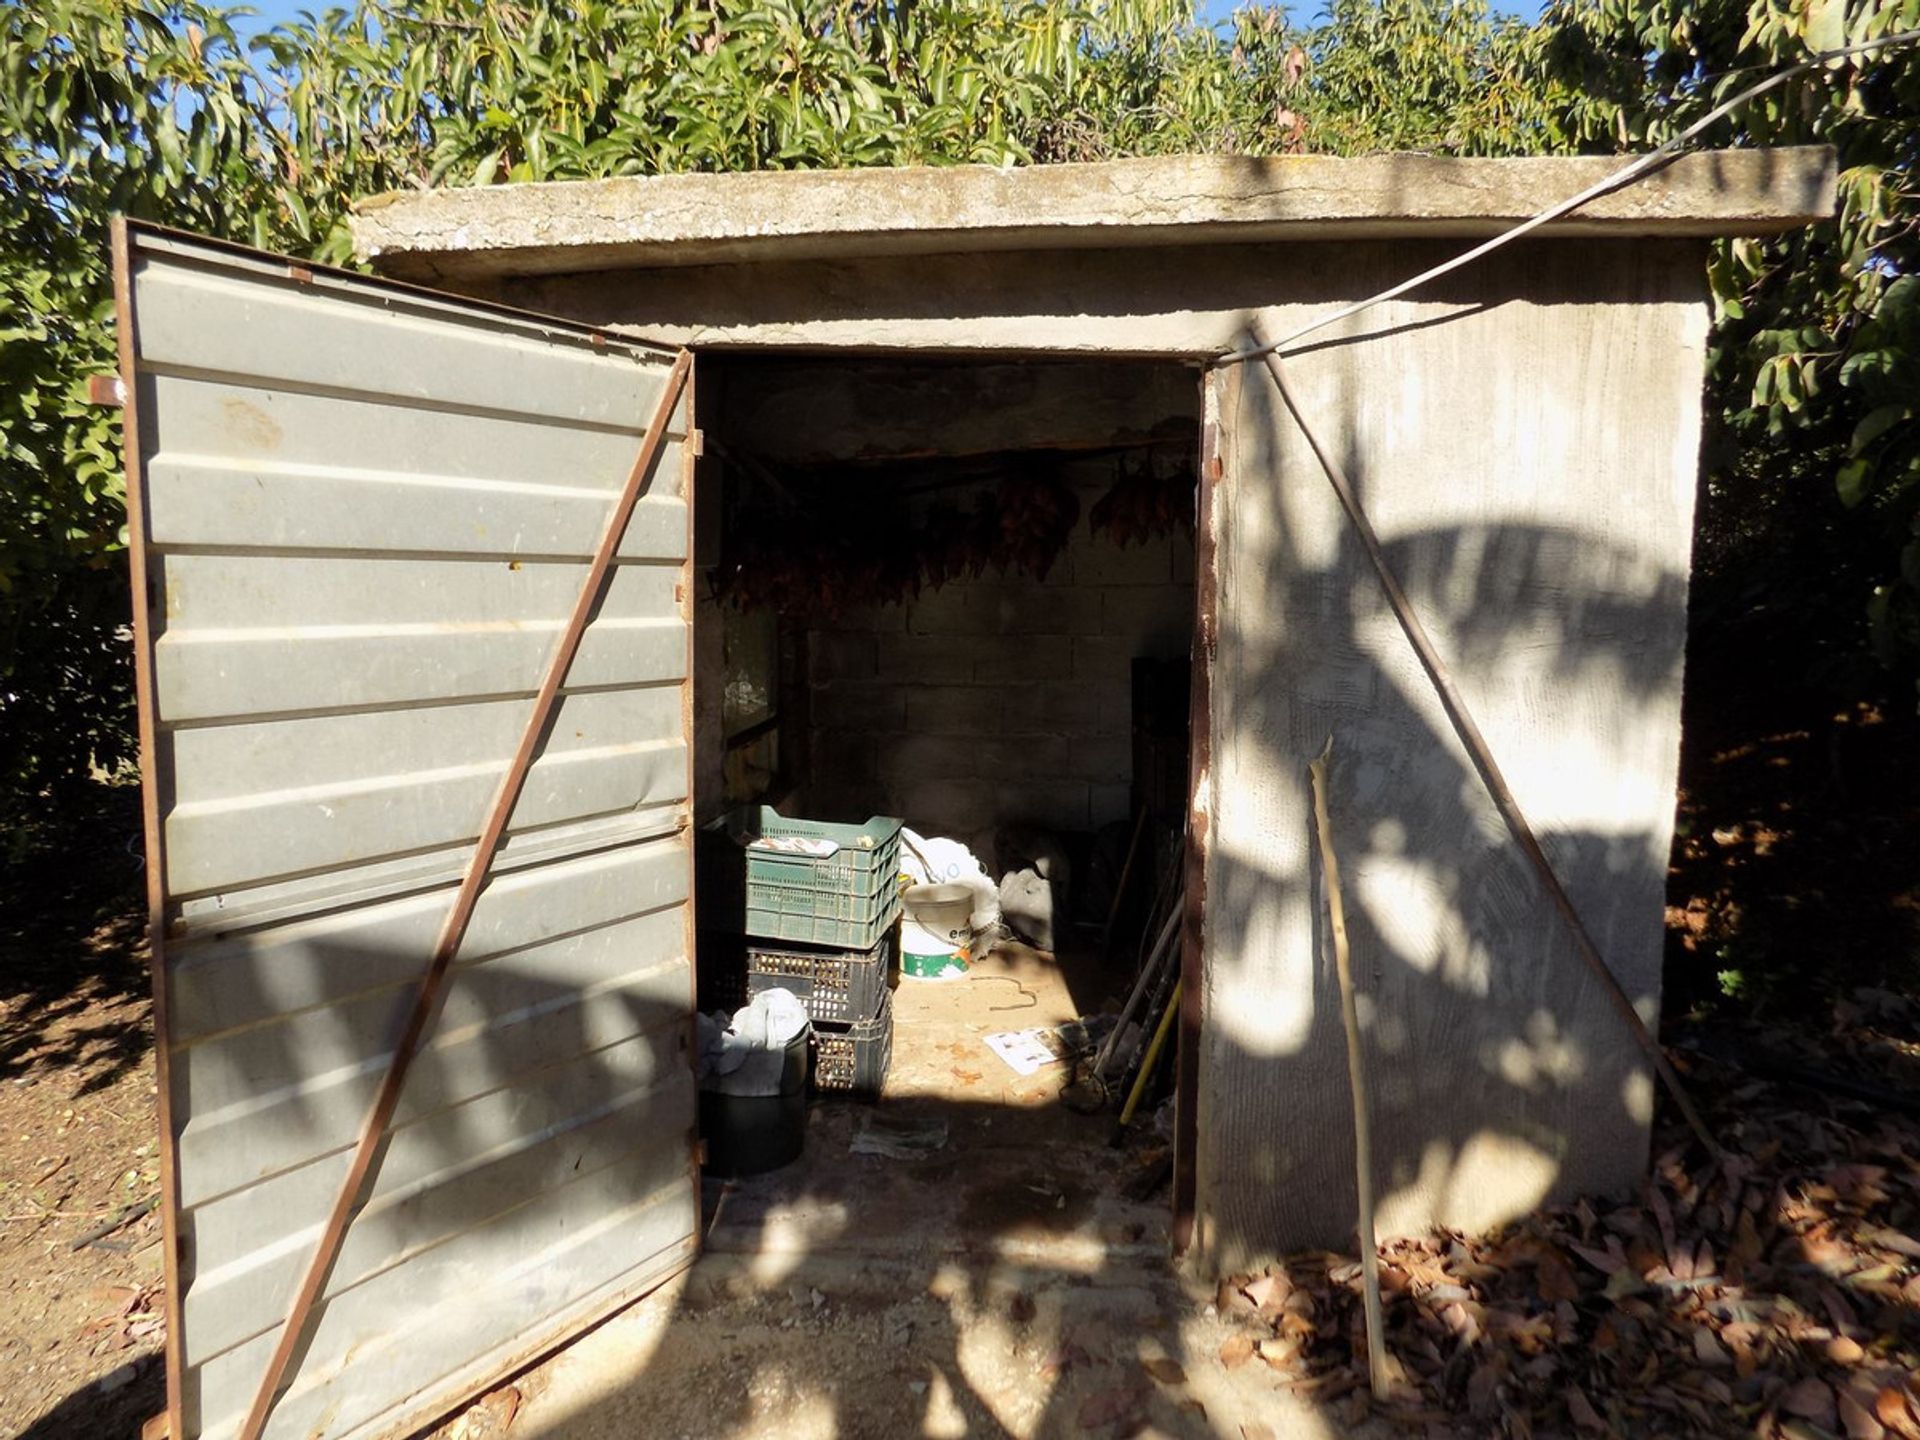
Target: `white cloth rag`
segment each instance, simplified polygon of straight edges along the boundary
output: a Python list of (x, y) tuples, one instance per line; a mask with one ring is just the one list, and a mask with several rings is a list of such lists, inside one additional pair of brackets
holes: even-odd
[(787, 1046), (808, 1029), (810, 1021), (802, 1002), (789, 990), (776, 988), (761, 992), (729, 1018), (724, 1011), (698, 1015), (699, 1082), (705, 1090), (739, 1096), (768, 1096), (780, 1094)]

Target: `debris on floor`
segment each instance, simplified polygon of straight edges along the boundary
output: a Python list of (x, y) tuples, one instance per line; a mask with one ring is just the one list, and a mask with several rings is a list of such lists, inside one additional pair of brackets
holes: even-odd
[(875, 1113), (865, 1117), (863, 1125), (853, 1136), (849, 1149), (852, 1154), (904, 1160), (918, 1159), (941, 1150), (947, 1143), (949, 1128), (946, 1120), (912, 1119)]
[(1017, 1075), (1029, 1076), (1048, 1066), (1075, 1058), (1091, 1050), (1104, 1032), (1112, 1027), (1112, 1016), (1097, 1016), (1087, 1020), (1078, 1019), (1051, 1025), (985, 1035), (983, 1040)]

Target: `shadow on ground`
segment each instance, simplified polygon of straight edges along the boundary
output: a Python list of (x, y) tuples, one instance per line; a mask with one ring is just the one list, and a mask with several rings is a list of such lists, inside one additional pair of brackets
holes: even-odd
[(143, 1061), (152, 1043), (144, 1009), (129, 1015), (127, 1004), (142, 1005), (151, 991), (145, 952), (139, 798), (137, 786), (97, 787), (87, 811), (62, 828), (60, 841), (0, 866), (0, 1081), (56, 1072), (78, 1079), (81, 1094), (102, 1088)]

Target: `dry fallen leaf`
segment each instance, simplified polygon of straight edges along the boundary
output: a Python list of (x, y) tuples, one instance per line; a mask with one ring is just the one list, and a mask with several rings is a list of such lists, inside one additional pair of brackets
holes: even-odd
[(1144, 1360), (1144, 1367), (1153, 1379), (1164, 1385), (1173, 1386), (1186, 1384), (1187, 1377), (1183, 1367), (1177, 1362), (1169, 1358), (1157, 1357)]
[(1608, 1429), (1607, 1423), (1598, 1413), (1578, 1386), (1569, 1386), (1566, 1395), (1569, 1414), (1579, 1428), (1605, 1434)]
[(1709, 1329), (1703, 1327), (1693, 1330), (1693, 1346), (1696, 1357), (1702, 1364), (1718, 1368), (1730, 1367), (1733, 1359)]
[(1255, 1279), (1245, 1286), (1244, 1291), (1247, 1300), (1263, 1314), (1272, 1315), (1278, 1314), (1292, 1291), (1291, 1283), (1283, 1272), (1272, 1271)]
[(1251, 1359), (1255, 1351), (1255, 1343), (1251, 1336), (1244, 1334), (1235, 1334), (1222, 1344), (1219, 1354), (1219, 1359), (1223, 1366), (1229, 1369), (1237, 1368)]
[(1263, 1360), (1270, 1366), (1276, 1369), (1290, 1368), (1300, 1353), (1300, 1343), (1296, 1340), (1280, 1338), (1265, 1339), (1259, 1343), (1258, 1352)]
[(1838, 1415), (1849, 1440), (1884, 1440), (1886, 1430), (1860, 1401), (1846, 1391), (1841, 1391), (1837, 1397)]
[(1780, 1407), (1787, 1412), (1828, 1428), (1834, 1426), (1836, 1409), (1833, 1390), (1817, 1377), (1806, 1377), (1789, 1388), (1780, 1398)]
[(1912, 1420), (1904, 1393), (1899, 1389), (1890, 1385), (1882, 1388), (1876, 1397), (1873, 1413), (1880, 1423), (1903, 1434), (1908, 1433)]

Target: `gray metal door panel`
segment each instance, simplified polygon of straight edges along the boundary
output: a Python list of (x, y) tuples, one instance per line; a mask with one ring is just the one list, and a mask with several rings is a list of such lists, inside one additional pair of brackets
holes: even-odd
[[(231, 1434), (252, 1398), (471, 850), (667, 376), (671, 355), (541, 320), (151, 230), (129, 229), (120, 273), (137, 619), (170, 1240), (170, 1402), (180, 1437)], [(687, 399), (637, 509), (459, 953), (444, 1005), (407, 1080), (376, 1178), (348, 1233), (268, 1436), (380, 1436), (428, 1418), (686, 1264), (698, 1241), (691, 1067)]]

